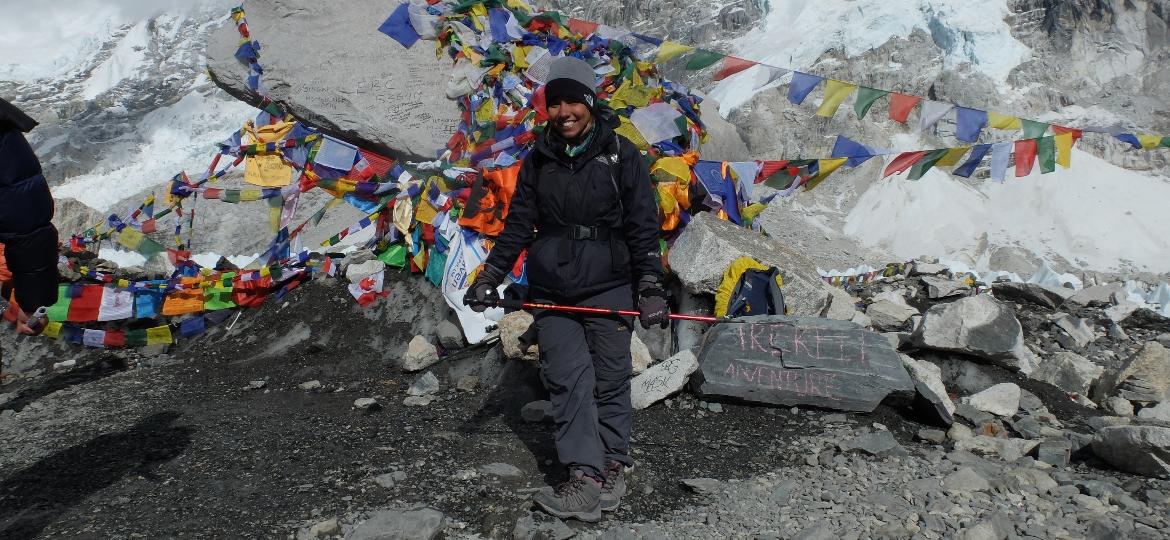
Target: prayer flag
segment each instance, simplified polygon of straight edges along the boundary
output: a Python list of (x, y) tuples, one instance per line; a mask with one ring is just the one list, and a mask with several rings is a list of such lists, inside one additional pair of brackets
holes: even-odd
[(962, 158), (970, 149), (970, 147), (958, 147), (948, 149), (946, 154), (934, 165), (937, 167), (952, 167), (959, 163)]
[(793, 77), (789, 86), (788, 97), (789, 101), (794, 104), (799, 105), (803, 102), (808, 95), (824, 79), (821, 77), (800, 72), (793, 72)]
[(568, 24), (570, 31), (582, 37), (587, 37), (595, 32), (598, 27), (598, 23), (596, 23), (574, 18), (570, 18)]
[(180, 335), (184, 338), (190, 338), (198, 336), (204, 333), (206, 329), (205, 321), (203, 316), (197, 313), (196, 315), (181, 322), (179, 330)]
[(1023, 131), (1023, 137), (1026, 139), (1036, 139), (1044, 135), (1050, 124), (1024, 119), (1020, 120)]
[(68, 321), (73, 322), (91, 322), (97, 320), (104, 291), (104, 287), (99, 285), (85, 285), (78, 287), (78, 295), (70, 300), (68, 314)]
[(821, 104), (816, 112), (816, 115), (829, 118), (833, 117), (843, 101), (857, 88), (855, 85), (836, 80), (829, 79), (824, 90), (824, 96)]
[(671, 41), (664, 41), (659, 47), (655, 59), (655, 63), (661, 64), (681, 55), (694, 50), (694, 48), (683, 44)]
[(348, 289), (357, 302), (363, 307), (369, 306), (379, 297), (384, 297), (389, 295), (389, 291), (383, 291), (384, 271), (361, 278), (355, 283), (351, 283), (348, 287)]
[(966, 142), (975, 142), (979, 137), (981, 132), (988, 122), (988, 113), (985, 111), (961, 107), (956, 107), (956, 138), (961, 141)]
[(1042, 174), (1050, 173), (1055, 171), (1056, 163), (1056, 148), (1054, 136), (1038, 138), (1037, 143), (1037, 151), (1038, 159), (1041, 169)]
[(126, 332), (125, 339), (125, 347), (141, 347), (147, 345), (147, 335), (145, 330), (130, 330)]
[(1131, 145), (1135, 149), (1142, 149), (1142, 143), (1135, 135), (1126, 133), (1128, 134), (1115, 134), (1114, 137), (1121, 141)]
[(1020, 177), (1027, 176), (1031, 171), (1036, 158), (1037, 150), (1037, 143), (1036, 139), (1027, 139), (1015, 141), (1015, 173), (1016, 177)]
[(831, 157), (837, 158), (842, 157), (848, 158), (845, 166), (850, 168), (857, 167), (875, 155), (873, 150), (842, 135), (838, 135), (831, 153)]
[(1142, 149), (1155, 149), (1162, 143), (1162, 136), (1143, 134), (1138, 136)]
[(837, 158), (835, 159), (823, 159), (817, 160), (817, 174), (803, 185), (806, 192), (814, 188), (826, 178), (845, 164), (848, 158)]
[(914, 152), (905, 152), (896, 156), (886, 168), (883, 174), (883, 178), (904, 172), (926, 156), (926, 151), (916, 151)]
[(727, 56), (723, 58), (723, 64), (721, 70), (714, 75), (713, 80), (718, 81), (722, 80), (730, 76), (745, 70), (757, 64), (756, 62), (732, 56)]
[(1073, 145), (1074, 137), (1072, 133), (1065, 132), (1057, 135), (1054, 137), (1056, 149), (1056, 163), (1066, 169), (1070, 167), (1071, 163), (1071, 150)]
[(141, 319), (153, 318), (158, 316), (158, 312), (163, 296), (163, 292), (156, 290), (140, 290), (135, 292), (135, 304), (136, 318)]
[(988, 112), (988, 124), (991, 128), (1003, 130), (1021, 129), (1021, 122), (1019, 118), (1014, 116), (1004, 115), (993, 112)]
[(859, 87), (858, 94), (854, 106), (854, 110), (859, 119), (864, 119), (874, 102), (878, 99), (889, 94), (887, 91), (864, 87)]
[(125, 347), (126, 333), (122, 330), (112, 330), (105, 332), (103, 344), (105, 348), (121, 348)]
[(889, 118), (899, 123), (906, 124), (910, 113), (919, 103), (921, 99), (917, 97), (898, 93), (892, 93), (890, 99)]
[(685, 67), (686, 70), (700, 70), (710, 66), (724, 58), (724, 54), (704, 49), (698, 49), (692, 54), (691, 54)]
[(992, 144), (982, 144), (972, 147), (970, 155), (964, 163), (952, 171), (954, 175), (966, 178), (970, 177), (986, 155), (991, 150)]
[(925, 156), (912, 167), (908, 176), (909, 180), (918, 180), (948, 153), (950, 149), (940, 149), (927, 152)]
[(758, 73), (754, 84), (753, 85), (753, 90), (758, 90), (785, 75), (791, 72), (786, 69), (769, 66), (760, 66), (761, 68)]
[(381, 25), (378, 30), (399, 42), (403, 47), (407, 48), (411, 47), (422, 37), (414, 28), (410, 20), (408, 3), (401, 3)]
[(1000, 182), (1004, 181), (1011, 156), (1013, 143), (1009, 142), (1003, 142), (992, 145), (992, 156), (990, 176), (994, 180)]
[(84, 329), (83, 332), (82, 342), (86, 347), (104, 348), (105, 332), (101, 330), (93, 329)]
[(134, 300), (131, 292), (117, 289), (113, 287), (105, 287), (102, 296), (99, 308), (98, 321), (114, 321), (128, 319), (132, 317)]
[(67, 295), (68, 285), (60, 285), (58, 288), (57, 302), (51, 306), (48, 307), (46, 316), (49, 321), (62, 322), (69, 320), (68, 316), (71, 300), (71, 298)]
[(919, 131), (926, 131), (932, 127), (954, 108), (953, 104), (929, 100), (926, 100), (923, 104), (920, 114)]
[(169, 326), (165, 325), (146, 329), (146, 345), (169, 344), (173, 343), (173, 338)]

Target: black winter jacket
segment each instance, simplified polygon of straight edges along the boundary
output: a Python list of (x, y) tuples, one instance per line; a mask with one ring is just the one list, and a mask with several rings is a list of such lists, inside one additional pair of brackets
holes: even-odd
[[(589, 148), (575, 158), (569, 158), (550, 133), (537, 138), (534, 149), (523, 162), (504, 227), (488, 257), (486, 264), (502, 270), (510, 269), (523, 248), (528, 247), (527, 272), (530, 287), (535, 296), (570, 301), (634, 282), (644, 276), (660, 278), (663, 271), (659, 253), (659, 221), (656, 201), (648, 168), (634, 145), (613, 131), (616, 118), (610, 110), (595, 116), (593, 129), (597, 129)], [(595, 226), (603, 230), (601, 239), (574, 240), (564, 231), (567, 225)], [(617, 145), (618, 165), (611, 165), (609, 157)]]
[(38, 307), (55, 305), (58, 295), (58, 234), (51, 221), (54, 211), (54, 204), (39, 162), (16, 122), (5, 118), (0, 109), (0, 243), (5, 244), (5, 259), (12, 274), (16, 300), (24, 311), (32, 312)]

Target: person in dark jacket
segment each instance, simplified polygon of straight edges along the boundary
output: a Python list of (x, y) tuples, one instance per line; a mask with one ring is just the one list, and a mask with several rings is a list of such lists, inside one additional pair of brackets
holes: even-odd
[[(538, 302), (630, 310), (636, 301), (643, 327), (668, 324), (667, 298), (661, 285), (663, 272), (659, 252), (659, 218), (651, 178), (637, 147), (614, 132), (618, 119), (613, 111), (596, 103), (594, 70), (580, 58), (564, 57), (553, 62), (545, 92), (549, 119), (531, 154), (524, 160), (504, 228), (467, 295), (467, 302), (479, 311), (498, 301), (497, 289), (523, 249), (528, 247), (527, 270), (530, 297)], [(602, 510), (616, 510), (625, 491), (624, 468), (633, 464), (629, 449), (632, 416), (630, 396), (632, 319), (627, 317), (590, 315), (545, 310), (534, 313), (543, 379), (554, 408), (556, 448), (561, 462), (569, 468), (569, 479), (555, 489), (536, 493), (534, 501), (556, 517), (600, 521)]]
[[(57, 302), (58, 284), (57, 262), (58, 258), (58, 233), (51, 222), (54, 212), (54, 204), (39, 161), (23, 135), (38, 124), (5, 99), (0, 99), (0, 243), (5, 245), (5, 260), (12, 277), (10, 286), (17, 302), (17, 331), (27, 334), (37, 334), (42, 328), (28, 326), (27, 322), (38, 308), (51, 306)], [(9, 297), (9, 287), (5, 286), (3, 292), (6, 301)]]

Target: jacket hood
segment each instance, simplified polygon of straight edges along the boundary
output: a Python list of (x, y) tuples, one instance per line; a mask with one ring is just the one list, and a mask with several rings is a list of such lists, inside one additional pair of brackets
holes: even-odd
[(3, 98), (0, 98), (0, 131), (16, 130), (27, 133), (39, 124), (18, 108)]

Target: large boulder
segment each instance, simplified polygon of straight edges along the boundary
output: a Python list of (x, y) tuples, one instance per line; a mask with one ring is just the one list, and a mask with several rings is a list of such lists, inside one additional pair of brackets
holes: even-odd
[(1035, 379), (1043, 381), (1068, 392), (1072, 392), (1082, 395), (1087, 395), (1093, 383), (1104, 373), (1104, 369), (1080, 355), (1070, 352), (1059, 352), (1040, 363), (1030, 376)]
[(722, 280), (725, 271), (733, 261), (742, 256), (749, 256), (765, 265), (774, 266), (780, 270), (784, 281), (783, 290), (787, 307), (793, 316), (820, 316), (828, 303), (829, 293), (814, 264), (802, 255), (765, 236), (723, 220), (708, 212), (702, 212), (690, 221), (672, 246), (669, 255), (669, 264), (686, 288), (692, 293), (714, 293)]
[(502, 351), (507, 358), (524, 360), (535, 363), (539, 361), (539, 347), (533, 339), (534, 335), (531, 331), (534, 320), (533, 316), (526, 311), (519, 310), (507, 314), (498, 321), (498, 326)]
[(1091, 446), (1094, 453), (1118, 469), (1132, 473), (1150, 477), (1170, 479), (1170, 428), (1157, 426), (1122, 425), (1102, 428), (1098, 433)]
[(963, 401), (978, 410), (1004, 417), (1010, 418), (1018, 412), (1022, 393), (1018, 385), (1011, 383), (1000, 383), (966, 398)]
[(1130, 401), (1145, 402), (1158, 402), (1170, 399), (1170, 350), (1159, 343), (1151, 341), (1147, 343), (1126, 361), (1120, 370), (1103, 376), (1094, 394), (1098, 401), (1106, 397), (1117, 395)]
[(1053, 289), (1037, 283), (1009, 282), (1001, 282), (992, 284), (992, 293), (998, 298), (1015, 301), (1027, 302), (1051, 309), (1056, 309), (1063, 303), (1065, 299), (1074, 292), (1070, 289)]
[(1108, 284), (1106, 285), (1098, 285), (1087, 287), (1078, 291), (1069, 297), (1065, 302), (1078, 307), (1106, 307), (1113, 304), (1114, 295), (1120, 293), (1125, 293), (1121, 284)]
[(903, 329), (912, 317), (919, 314), (919, 310), (909, 305), (900, 290), (894, 290), (881, 293), (875, 296), (873, 301), (866, 309), (866, 314), (876, 329), (884, 331), (895, 331)]
[[(284, 103), (296, 117), (348, 141), (398, 157), (434, 159), (436, 149), (443, 148), (459, 122), (459, 109), (444, 94), (452, 73), (449, 59), (436, 57), (432, 42), (420, 42), (409, 50), (376, 29), (394, 9), (395, 5), (371, 0), (348, 2), (343, 6), (305, 0), (290, 0), (279, 2), (250, 2), (247, 6), (247, 21), (252, 34), (262, 45), (259, 61), (265, 70), (260, 81), (272, 99)], [(213, 80), (228, 92), (245, 101), (257, 101), (247, 86), (248, 69), (234, 58), (240, 39), (236, 26), (227, 24), (213, 34), (206, 52), (208, 70)]]
[(902, 362), (915, 384), (918, 400), (922, 401), (922, 405), (916, 404), (915, 408), (930, 414), (932, 423), (940, 424), (949, 427), (953, 422), (955, 406), (949, 395), (943, 382), (941, 368), (933, 363), (923, 360), (917, 360), (907, 355), (901, 354)]
[(838, 410), (870, 412), (892, 392), (910, 398), (916, 388), (898, 354), (883, 336), (866, 330), (851, 322), (799, 317), (759, 316), (718, 323), (707, 334), (700, 353), (700, 373), (697, 379), (699, 393), (705, 396), (723, 397), (782, 406), (806, 405)]
[(985, 293), (950, 303), (932, 306), (925, 314), (922, 322), (913, 335), (914, 344), (924, 348), (961, 353), (981, 358), (1010, 369), (1030, 374), (1034, 365), (1034, 355), (1026, 348), (1022, 326), (1010, 308)]

